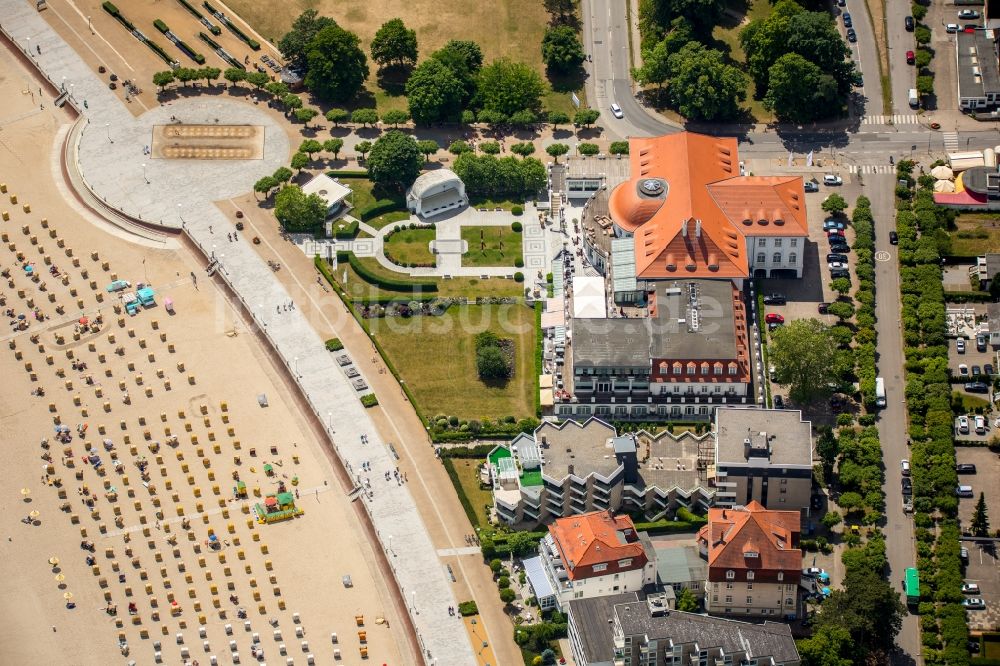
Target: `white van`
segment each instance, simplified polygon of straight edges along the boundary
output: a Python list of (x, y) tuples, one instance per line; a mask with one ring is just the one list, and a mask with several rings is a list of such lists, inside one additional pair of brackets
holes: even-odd
[(914, 88), (908, 90), (908, 100), (910, 108), (917, 108), (919, 105), (919, 100), (916, 88)]

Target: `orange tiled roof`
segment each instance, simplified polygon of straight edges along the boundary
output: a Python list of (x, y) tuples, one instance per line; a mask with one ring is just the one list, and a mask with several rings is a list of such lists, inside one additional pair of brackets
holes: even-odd
[[(630, 139), (631, 179), (617, 186), (609, 196), (609, 211), (617, 226), (634, 234), (637, 276), (641, 278), (702, 277), (736, 278), (749, 276), (747, 238), (761, 235), (807, 236), (804, 192), (801, 177), (766, 177), (740, 176), (737, 139), (684, 132), (654, 138)], [(644, 197), (638, 193), (638, 183), (652, 177), (666, 182), (666, 193), (663, 199)]]
[(612, 564), (624, 559), (632, 559), (636, 569), (646, 564), (647, 558), (632, 521), (627, 515), (613, 517), (609, 511), (599, 511), (558, 519), (548, 528), (555, 542), (570, 579), (585, 578), (595, 564)]
[[(699, 531), (698, 539), (707, 543), (709, 570), (782, 570), (799, 571), (801, 560), (801, 551), (797, 547), (800, 524), (800, 515), (798, 511), (782, 511), (765, 509), (760, 503), (753, 501), (742, 508), (713, 508), (709, 510), (709, 523)], [(757, 553), (756, 557), (746, 557), (748, 552)]]

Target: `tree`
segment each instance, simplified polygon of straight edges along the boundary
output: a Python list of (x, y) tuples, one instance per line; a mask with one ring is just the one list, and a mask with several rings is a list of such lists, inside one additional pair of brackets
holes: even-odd
[(746, 98), (747, 77), (739, 68), (728, 64), (720, 51), (706, 48), (695, 42), (690, 42), (669, 59), (672, 77), (668, 92), (672, 103), (681, 114), (692, 120), (717, 120), (734, 118), (739, 112), (739, 104)]
[(838, 100), (839, 91), (837, 81), (832, 75), (824, 73), (819, 66), (796, 53), (787, 53), (779, 58), (771, 67), (768, 75), (769, 83), (763, 102), (766, 109), (773, 110), (779, 118), (793, 122), (808, 122), (837, 113), (841, 109)]
[(971, 522), (971, 529), (974, 536), (979, 537), (989, 537), (989, 524), (985, 499), (983, 491), (981, 492)]
[(847, 201), (838, 193), (832, 193), (822, 202), (821, 207), (823, 211), (836, 215), (842, 213), (847, 207)]
[(527, 157), (535, 152), (535, 145), (531, 142), (520, 142), (511, 146), (511, 152), (523, 157)]
[(463, 85), (453, 71), (439, 60), (432, 57), (415, 68), (407, 80), (406, 89), (410, 114), (417, 124), (426, 125), (438, 122), (456, 120), (461, 113), (464, 94)]
[(577, 149), (579, 154), (585, 156), (593, 156), (598, 154), (600, 150), (597, 144), (584, 142), (577, 145)]
[(175, 80), (174, 72), (169, 70), (154, 73), (152, 80), (153, 84), (158, 86), (161, 93), (164, 88)]
[(371, 42), (371, 51), (372, 59), (382, 67), (393, 65), (399, 66), (412, 65), (416, 63), (418, 54), (417, 38), (414, 30), (408, 29), (400, 18), (393, 18), (386, 22), (379, 28)]
[(266, 73), (254, 71), (254, 72), (246, 72), (245, 80), (253, 86), (259, 91), (271, 81)]
[(410, 118), (410, 114), (404, 110), (398, 109), (392, 109), (384, 113), (382, 117), (382, 122), (392, 125), (395, 129), (399, 124), (407, 122)]
[(829, 529), (841, 523), (842, 519), (841, 515), (835, 511), (832, 511), (825, 513), (821, 520), (822, 524)]
[(537, 72), (526, 64), (512, 61), (506, 58), (501, 58), (485, 66), (479, 73), (478, 93), (484, 110), (502, 113), (507, 116), (522, 110), (536, 110), (540, 105), (540, 99), (544, 89), (543, 83)]
[(851, 282), (849, 278), (844, 277), (840, 277), (832, 280), (830, 284), (831, 289), (836, 292), (842, 297), (849, 293), (851, 289)]
[(989, 292), (991, 297), (994, 302), (1000, 300), (1000, 273), (996, 273), (992, 278), (989, 285)]
[(298, 152), (305, 153), (311, 157), (315, 154), (323, 150), (323, 145), (318, 141), (314, 139), (305, 139), (300, 145)]
[(303, 103), (302, 99), (298, 96), (292, 93), (288, 93), (281, 100), (286, 109), (286, 113), (302, 107)]
[(440, 148), (438, 143), (433, 140), (419, 140), (417, 143), (419, 151), (425, 156), (425, 159), (429, 160), (431, 155), (435, 154)]
[(305, 86), (322, 100), (329, 102), (345, 101), (353, 97), (361, 88), (369, 72), (366, 56), (359, 46), (360, 40), (356, 35), (335, 25), (330, 25), (319, 31), (309, 43), (307, 54), (307, 64), (308, 70), (304, 80)]
[(463, 91), (461, 105), (467, 105), (475, 95), (478, 83), (477, 78), (483, 63), (483, 55), (480, 47), (475, 42), (462, 40), (451, 40), (443, 47), (432, 54), (431, 59), (438, 61), (450, 70), (461, 85)]
[(361, 124), (366, 127), (369, 125), (375, 126), (378, 122), (379, 117), (376, 109), (367, 108), (363, 109), (356, 109), (351, 115), (351, 121), (356, 124)]
[(201, 77), (197, 69), (182, 67), (176, 69), (173, 73), (175, 78), (179, 81), (187, 88), (190, 82), (195, 81)]
[(300, 172), (310, 163), (310, 156), (301, 152), (296, 152), (291, 159), (291, 167)]
[(339, 108), (332, 108), (325, 114), (325, 118), (335, 126), (339, 126), (339, 124), (348, 121), (352, 115), (347, 110)]
[(211, 85), (215, 80), (219, 78), (222, 73), (221, 69), (216, 67), (208, 66), (202, 68), (199, 70), (201, 78), (205, 79), (207, 85)]
[(574, 13), (576, 5), (576, 0), (544, 0), (544, 6), (547, 12), (555, 15), (559, 23), (567, 23)]
[(934, 91), (934, 77), (930, 75), (919, 75), (916, 79), (916, 88), (918, 93), (922, 96), (931, 95)]
[(835, 316), (842, 321), (849, 319), (855, 315), (855, 307), (850, 301), (839, 300), (830, 304), (827, 309), (828, 313)]
[(542, 59), (550, 70), (555, 73), (564, 74), (572, 71), (580, 66), (585, 58), (584, 50), (575, 30), (567, 25), (559, 25), (546, 29), (541, 45)]
[(461, 153), (473, 152), (471, 145), (465, 141), (461, 140), (454, 140), (449, 146), (448, 151), (452, 154), (457, 156), (463, 154)]
[(821, 459), (826, 470), (832, 471), (840, 451), (839, 440), (833, 433), (829, 427), (823, 426), (816, 440), (816, 449)]
[(230, 83), (234, 85), (242, 81), (246, 81), (246, 73), (244, 70), (234, 67), (226, 69), (223, 74), (223, 78)]
[(285, 185), (275, 197), (275, 215), (286, 231), (293, 232), (311, 231), (319, 227), (325, 220), (327, 213), (327, 204), (322, 198), (315, 194), (306, 195), (298, 185)]
[(254, 185), (254, 191), (257, 193), (265, 194), (265, 198), (269, 197), (273, 189), (279, 185), (279, 181), (272, 176), (265, 176), (258, 180)]
[(554, 130), (560, 125), (564, 125), (569, 123), (571, 119), (570, 119), (569, 115), (564, 112), (556, 111), (548, 113), (548, 121), (553, 127)]
[(589, 127), (597, 120), (600, 115), (600, 110), (589, 108), (581, 108), (574, 116), (574, 124)]
[(651, 0), (640, 4), (640, 25), (645, 27), (643, 34), (651, 33), (655, 35), (659, 26), (668, 26), (675, 18), (682, 18), (692, 23), (696, 30), (704, 34), (710, 34), (713, 26), (717, 23), (720, 17), (724, 3), (720, 0)]
[(553, 143), (546, 147), (546, 153), (553, 157), (557, 164), (559, 156), (564, 155), (569, 152), (569, 146), (561, 143)]
[(306, 107), (308, 108), (299, 108), (294, 111), (294, 116), (298, 121), (303, 123), (305, 127), (308, 127), (308, 123), (316, 117), (319, 113), (316, 109)]
[(506, 588), (500, 591), (500, 599), (506, 604), (511, 603), (516, 597), (516, 593), (511, 588)]
[(485, 141), (479, 144), (479, 150), (486, 154), (496, 155), (501, 152), (501, 145), (496, 141)]
[(369, 178), (376, 183), (401, 189), (411, 185), (419, 174), (424, 161), (416, 141), (411, 137), (397, 130), (391, 130), (377, 139), (372, 148), (368, 163)]
[(798, 319), (773, 331), (769, 358), (775, 367), (777, 382), (790, 387), (790, 396), (796, 403), (807, 404), (830, 393), (829, 384), (838, 378), (840, 365), (836, 344), (827, 326), (816, 319)]
[(289, 182), (293, 176), (293, 172), (289, 168), (285, 167), (279, 167), (274, 173), (272, 177), (280, 184)]
[(900, 601), (898, 592), (883, 576), (881, 569), (876, 571), (864, 566), (847, 566), (843, 590), (835, 590), (823, 603), (823, 612), (817, 615), (817, 630), (826, 627), (836, 627), (847, 631), (851, 635), (854, 651), (855, 663), (864, 663), (866, 655), (875, 650), (885, 651), (892, 648), (894, 638), (901, 628), (905, 608)]
[(355, 150), (361, 157), (361, 159), (364, 159), (366, 154), (370, 152), (373, 146), (370, 141), (359, 141), (355, 146)]
[(283, 82), (279, 81), (269, 81), (263, 88), (276, 99), (283, 99), (290, 91), (289, 86)]
[(317, 33), (326, 27), (338, 25), (332, 18), (319, 16), (317, 10), (310, 9), (305, 11), (296, 18), (289, 31), (278, 43), (278, 48), (293, 69), (305, 70), (308, 66), (307, 57), (309, 45)]
[(496, 346), (488, 346), (478, 350), (476, 360), (478, 377), (485, 381), (506, 380), (510, 375), (510, 369), (506, 361), (500, 348)]
[(508, 119), (509, 123), (515, 127), (528, 127), (538, 122), (538, 116), (532, 111), (527, 109), (523, 109), (512, 114)]
[(342, 149), (344, 145), (344, 140), (340, 138), (332, 138), (323, 142), (323, 149), (325, 152), (332, 153), (335, 160), (339, 159), (339, 153)]
[(841, 627), (825, 626), (813, 633), (811, 637), (798, 641), (797, 646), (804, 666), (853, 666), (853, 643), (850, 633)]
[(683, 587), (676, 599), (676, 609), (679, 611), (695, 613), (699, 611), (699, 604), (696, 597), (689, 588)]
[(673, 20), (668, 33), (651, 48), (643, 48), (643, 65), (633, 71), (633, 78), (644, 85), (654, 84), (661, 87), (670, 78), (669, 57), (680, 51), (686, 43), (696, 40), (690, 22), (679, 16)]
[(615, 141), (610, 144), (609, 149), (609, 153), (615, 155), (629, 154), (629, 145), (627, 141)]

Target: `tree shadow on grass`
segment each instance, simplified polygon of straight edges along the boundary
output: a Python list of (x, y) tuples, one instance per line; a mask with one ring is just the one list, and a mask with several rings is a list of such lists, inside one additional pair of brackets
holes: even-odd
[(584, 88), (587, 77), (587, 73), (582, 66), (578, 66), (571, 71), (563, 73), (558, 73), (551, 70), (547, 70), (546, 74), (553, 91), (559, 93), (566, 93), (577, 92)]
[(496, 379), (485, 379), (479, 378), (479, 381), (488, 388), (503, 390), (507, 388), (512, 378)]
[(413, 68), (392, 65), (378, 70), (376, 79), (377, 85), (389, 95), (394, 97), (405, 95), (405, 85)]

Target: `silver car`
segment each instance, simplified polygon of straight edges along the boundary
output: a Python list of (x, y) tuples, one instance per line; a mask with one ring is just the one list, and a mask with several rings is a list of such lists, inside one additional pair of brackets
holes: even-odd
[(622, 110), (620, 106), (616, 103), (612, 103), (610, 108), (613, 115), (618, 119), (622, 119), (624, 115)]

